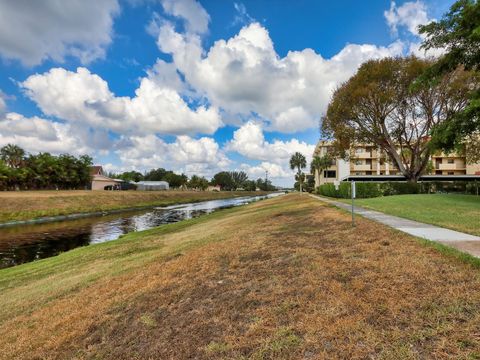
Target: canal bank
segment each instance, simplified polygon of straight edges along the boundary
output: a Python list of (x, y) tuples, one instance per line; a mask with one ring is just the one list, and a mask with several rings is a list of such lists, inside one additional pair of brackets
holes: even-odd
[(202, 201), (247, 196), (265, 195), (267, 192), (247, 192), (243, 191), (229, 192), (177, 191), (95, 191), (70, 190), (72, 191), (22, 191), (0, 192), (0, 224), (10, 223), (19, 224), (24, 221), (28, 222), (32, 220), (47, 221), (56, 221), (58, 216), (72, 216), (76, 218), (93, 215), (93, 216), (118, 211), (140, 209), (157, 206), (167, 206), (182, 203), (190, 203)]
[(20, 226), (12, 226), (0, 228), (0, 269), (54, 256), (78, 247), (115, 240), (121, 236), (131, 232), (147, 230), (154, 227), (190, 219), (222, 209), (243, 205), (269, 197), (277, 196), (279, 192), (266, 195), (258, 196), (248, 196), (202, 201), (192, 203), (171, 205), (166, 207), (150, 207), (142, 209), (116, 210), (106, 213), (78, 214), (46, 219), (27, 221)]
[(305, 196), (290, 194), (123, 236), (119, 240), (78, 248), (55, 257), (0, 270), (0, 359), (128, 359), (132, 358), (177, 359), (239, 359), (370, 358), (432, 358), (444, 353), (443, 358), (474, 358), (479, 349), (476, 329), (479, 323), (480, 283), (475, 268), (420, 242), (415, 238), (360, 217), (356, 227), (351, 227), (350, 215)]

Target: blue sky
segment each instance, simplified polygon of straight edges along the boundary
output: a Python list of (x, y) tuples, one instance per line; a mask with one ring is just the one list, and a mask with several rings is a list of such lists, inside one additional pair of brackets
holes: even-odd
[(118, 171), (164, 167), (180, 172), (210, 176), (221, 170), (244, 170), (254, 179), (268, 171), (275, 184), (291, 185), (294, 177), (288, 166), (288, 159), (294, 151), (303, 152), (309, 159), (319, 136), (318, 125), (333, 89), (351, 76), (362, 62), (372, 58), (413, 54), (427, 56), (417, 48), (421, 42), (415, 26), (441, 17), (453, 1), (275, 1), (115, 0), (94, 0), (59, 2), (47, 0), (35, 3), (3, 2), (0, 7), (0, 145), (13, 142), (32, 152), (46, 151), (57, 153), (89, 154), (108, 170)]

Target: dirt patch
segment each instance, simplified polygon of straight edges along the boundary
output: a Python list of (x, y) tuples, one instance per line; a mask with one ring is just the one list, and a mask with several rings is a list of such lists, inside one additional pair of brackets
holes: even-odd
[(138, 271), (103, 280), (66, 298), (52, 302), (37, 311), (11, 319), (0, 326), (0, 347), (4, 349), (0, 357), (9, 358), (154, 359), (273, 359), (364, 358), (381, 359), (432, 358), (473, 358), (480, 355), (480, 280), (478, 271), (418, 244), (414, 239), (364, 219), (357, 219), (357, 227), (352, 228), (347, 215), (302, 196), (289, 196), (252, 205), (222, 219), (222, 227), (214, 231), (207, 225), (187, 230), (189, 235), (203, 242), (206, 235), (216, 240), (147, 265)]

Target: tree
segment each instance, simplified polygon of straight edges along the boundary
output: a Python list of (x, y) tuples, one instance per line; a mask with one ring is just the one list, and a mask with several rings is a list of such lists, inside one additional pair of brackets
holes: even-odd
[(121, 174), (114, 176), (115, 177), (123, 180), (129, 182), (131, 181), (136, 182), (142, 181), (144, 178), (144, 177), (140, 172), (136, 171), (131, 171), (127, 172), (124, 172)]
[(330, 155), (327, 154), (321, 157), (319, 156), (314, 156), (311, 163), (311, 168), (310, 173), (314, 175), (313, 179), (315, 180), (315, 172), (318, 172), (319, 176), (321, 176), (322, 171), (329, 168), (330, 167), (332, 163), (332, 159)]
[(230, 176), (231, 176), (235, 189), (244, 187), (244, 183), (248, 180), (248, 175), (243, 171), (234, 171), (230, 172)]
[(166, 175), (167, 175), (167, 171), (166, 170), (162, 168), (157, 168), (159, 169), (153, 169), (146, 173), (144, 177), (144, 180), (149, 181), (160, 181), (164, 180)]
[(90, 167), (92, 164), (92, 158), (85, 155), (78, 158), (68, 154), (64, 154), (57, 156), (46, 153), (40, 153), (35, 155), (29, 154), (25, 156), (25, 151), (21, 148), (15, 145), (8, 145), (0, 150), (2, 159), (4, 157), (6, 161), (0, 160), (0, 188), (5, 190), (10, 189), (73, 189), (84, 188), (91, 182), (90, 173)]
[(435, 83), (412, 84), (433, 62), (412, 57), (407, 58), (387, 58), (379, 60), (371, 60), (361, 65), (357, 73), (335, 91), (322, 123), (324, 133), (335, 137), (335, 147), (342, 155), (356, 143), (373, 143), (383, 150), (406, 178), (410, 181), (416, 181), (426, 167), (433, 149), (430, 139), (432, 129), (467, 107), (469, 90), (480, 82), (478, 77), (460, 69), (445, 75)]
[(257, 186), (256, 187), (256, 182), (253, 180), (248, 180), (246, 181), (245, 181), (243, 186), (246, 191), (255, 191)]
[(189, 181), (188, 183), (188, 187), (192, 189), (196, 189), (204, 191), (208, 188), (208, 180), (204, 177), (200, 177), (196, 175), (193, 175)]
[(175, 188), (179, 188), (183, 187), (187, 184), (188, 180), (188, 177), (184, 174), (178, 175), (171, 171), (168, 171), (162, 180), (166, 181), (168, 182), (170, 187)]
[(299, 152), (295, 152), (292, 156), (290, 160), (290, 168), (293, 170), (297, 169), (297, 173), (296, 178), (299, 183), (300, 192), (302, 192), (302, 184), (304, 180), (304, 177), (300, 176), (302, 175), (302, 169), (306, 168), (307, 165), (305, 156)]
[(235, 185), (231, 175), (229, 172), (228, 172), (223, 171), (216, 174), (215, 174), (211, 181), (212, 185), (216, 185), (220, 186), (222, 190), (230, 191), (233, 190)]
[(0, 158), (10, 167), (15, 168), (19, 168), (22, 164), (24, 159), (25, 153), (23, 149), (16, 145), (12, 144), (7, 144), (7, 145), (1, 148), (0, 151)]
[[(476, 0), (459, 0), (451, 6), (450, 11), (446, 13), (440, 21), (432, 22), (426, 25), (420, 26), (420, 33), (426, 36), (422, 48), (426, 50), (435, 49), (441, 49), (445, 52), (425, 73), (418, 82), (434, 82), (448, 73), (456, 72), (459, 67), (475, 72), (477, 76), (480, 71), (480, 2)], [(471, 147), (469, 151), (476, 153), (471, 156), (473, 162), (480, 158), (480, 90), (478, 86), (471, 89), (470, 98), (467, 106), (446, 121), (438, 125), (434, 128), (432, 141), (435, 147), (449, 151), (455, 148), (463, 147), (464, 142), (475, 142), (475, 146)]]

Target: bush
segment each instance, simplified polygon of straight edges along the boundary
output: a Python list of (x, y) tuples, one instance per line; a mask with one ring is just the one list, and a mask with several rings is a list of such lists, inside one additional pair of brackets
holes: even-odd
[[(348, 182), (342, 182), (339, 186), (337, 191), (332, 183), (322, 185), (318, 188), (317, 192), (321, 195), (337, 198), (351, 198), (351, 184)], [(382, 195), (381, 187), (381, 183), (363, 182), (365, 183), (356, 183), (356, 198), (366, 198), (377, 197)]]
[[(473, 182), (462, 181), (442, 182), (420, 182), (416, 183), (404, 182), (356, 182), (356, 198), (369, 198), (383, 196), (409, 194), (432, 193), (456, 193), (477, 194), (479, 190), (480, 184)], [(351, 185), (349, 182), (341, 182), (337, 191), (332, 183), (322, 185), (317, 188), (317, 193), (325, 196), (337, 198), (352, 198), (350, 193)]]

